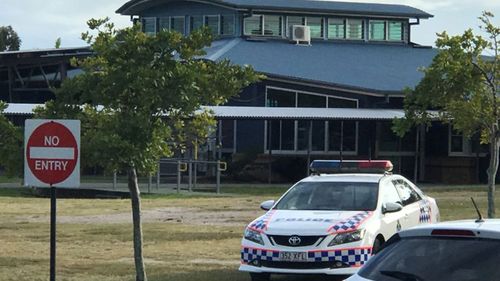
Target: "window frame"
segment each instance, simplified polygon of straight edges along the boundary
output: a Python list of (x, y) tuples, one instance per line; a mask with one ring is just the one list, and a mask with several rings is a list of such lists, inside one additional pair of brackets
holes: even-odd
[(259, 17), (259, 20), (261, 28), (260, 33), (262, 34), (264, 31), (263, 19), (263, 15), (261, 14), (252, 14), (251, 16), (245, 17), (244, 15), (243, 20), (243, 36), (250, 36), (248, 37), (255, 36), (262, 36), (257, 34), (251, 34), (253, 33), (247, 34), (246, 31), (246, 24), (245, 19), (253, 17)]
[[(387, 32), (387, 39), (385, 39), (389, 42), (405, 42), (406, 31), (405, 30), (406, 26), (405, 21), (401, 20), (387, 20), (386, 26)], [(390, 23), (392, 22), (396, 22), (401, 23), (401, 36), (399, 40), (391, 40), (390, 37)]]
[(319, 37), (314, 37), (312, 36), (312, 32), (310, 33), (311, 35), (311, 39), (319, 40), (317, 39), (324, 40), (325, 38), (325, 18), (321, 16), (305, 16), (304, 19), (305, 23), (304, 25), (310, 28), (308, 21), (309, 21), (309, 18), (313, 18), (320, 19), (320, 28), (321, 36)]
[[(196, 30), (201, 28), (205, 26), (204, 21), (204, 15), (190, 15), (189, 18), (189, 34)], [(193, 28), (193, 19), (196, 17), (201, 17), (201, 26), (197, 28)]]
[(177, 31), (172, 29), (172, 21), (176, 19), (182, 19), (183, 23), (183, 32), (181, 34), (184, 36), (186, 36), (186, 23), (185, 16), (170, 16), (169, 19), (169, 30), (172, 31)]
[[(298, 108), (298, 95), (302, 93), (303, 94), (321, 96), (326, 98), (326, 108), (328, 108), (328, 98), (344, 99), (356, 102), (356, 108), (359, 108), (359, 100), (357, 99), (348, 98), (313, 92), (292, 89), (273, 86), (266, 86), (265, 95), (265, 106), (268, 107), (268, 89), (271, 89), (288, 92), (295, 95), (295, 108)], [(298, 150), (298, 123), (300, 120), (294, 120), (294, 150), (272, 150), (273, 153), (278, 154), (284, 154), (305, 155), (309, 152), (306, 150)], [(315, 154), (340, 155), (340, 150), (337, 151), (329, 150), (329, 120), (323, 120), (325, 128), (324, 145), (324, 150), (311, 150), (310, 153)], [(359, 121), (356, 121), (355, 134), (355, 151), (342, 151), (342, 155), (348, 155), (353, 156), (358, 155), (359, 147)], [(269, 153), (268, 140), (268, 120), (265, 120), (264, 125), (264, 152)], [(280, 143), (282, 138), (282, 134), (281, 130), (282, 126), (280, 121)], [(347, 120), (339, 120), (342, 121), (349, 121)], [(281, 149), (281, 142), (280, 147)]]
[(216, 34), (213, 35), (218, 36), (220, 36), (221, 32), (221, 23), (220, 19), (221, 15), (219, 14), (206, 14), (208, 15), (203, 15), (203, 25), (204, 27), (208, 27), (210, 28), (207, 22), (207, 19), (210, 17), (217, 17), (217, 30)]
[[(276, 38), (282, 38), (283, 36), (283, 15), (275, 14), (263, 14), (261, 15), (261, 19), (262, 31), (261, 36), (265, 37)], [(270, 16), (279, 17), (279, 23), (280, 25), (279, 30), (279, 34), (277, 35), (266, 35), (265, 32), (265, 28), (266, 16)]]
[[(368, 40), (371, 41), (380, 41), (378, 42), (388, 41), (388, 21), (386, 20), (370, 19), (368, 22)], [(385, 38), (381, 39), (373, 39), (372, 36), (372, 23), (383, 23), (384, 27), (383, 36)]]
[[(346, 18), (338, 17), (327, 17), (326, 26), (327, 26), (326, 39), (329, 40), (347, 40), (347, 20)], [(341, 20), (343, 23), (343, 37), (333, 37), (333, 38), (329, 36), (330, 30), (330, 20)]]
[[(365, 32), (366, 26), (365, 28), (366, 22), (366, 20), (361, 18), (345, 18), (346, 22), (346, 40), (357, 41), (364, 41), (365, 39)], [(349, 37), (349, 22), (350, 20), (357, 21), (361, 21), (361, 38), (353, 38)]]
[[(235, 14), (220, 14), (219, 17), (219, 36), (224, 37), (228, 37), (235, 36), (236, 32), (236, 18)], [(223, 17), (231, 17), (233, 21), (232, 26), (232, 34), (223, 34)]]
[[(156, 35), (158, 31), (158, 18), (156, 17), (143, 17), (141, 20), (142, 25), (143, 25), (142, 29), (145, 34), (150, 35)], [(153, 20), (154, 22), (154, 31), (152, 32), (147, 32), (146, 29), (146, 23), (145, 25), (146, 20)]]

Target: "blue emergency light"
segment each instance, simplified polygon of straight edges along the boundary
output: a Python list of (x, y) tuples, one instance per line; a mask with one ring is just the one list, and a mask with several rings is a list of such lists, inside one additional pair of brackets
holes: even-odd
[(324, 173), (387, 173), (392, 171), (393, 167), (391, 161), (387, 160), (321, 160), (315, 160), (311, 163), (310, 168), (311, 172), (319, 174)]

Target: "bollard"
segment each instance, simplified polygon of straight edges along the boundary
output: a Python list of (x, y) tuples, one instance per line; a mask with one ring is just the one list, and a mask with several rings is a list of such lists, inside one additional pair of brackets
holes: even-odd
[(156, 187), (157, 191), (159, 190), (160, 182), (160, 162), (158, 162), (157, 172), (156, 179)]
[(181, 192), (180, 191), (181, 177), (181, 162), (179, 161), (177, 161), (177, 193)]
[(152, 175), (153, 174), (149, 173), (148, 182), (148, 193), (149, 195), (152, 183)]
[(192, 161), (190, 160), (188, 164), (188, 191), (191, 192), (192, 192)]
[(216, 175), (216, 193), (219, 194), (220, 194), (220, 177), (221, 173), (220, 164), (220, 160), (217, 160)]
[(196, 160), (194, 163), (194, 174), (193, 185), (193, 189), (196, 189), (197, 187), (197, 165), (198, 167)]

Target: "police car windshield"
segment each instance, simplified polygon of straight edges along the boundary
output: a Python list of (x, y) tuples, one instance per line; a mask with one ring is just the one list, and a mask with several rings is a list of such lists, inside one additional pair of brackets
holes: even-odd
[(278, 203), (274, 209), (289, 210), (322, 210), (369, 211), (375, 210), (377, 203), (378, 183), (352, 182), (301, 182), (292, 188)]
[(362, 277), (372, 280), (382, 281), (409, 280), (441, 281), (445, 280), (464, 281), (500, 281), (500, 271), (497, 267), (500, 263), (500, 240), (486, 239), (447, 237), (416, 237), (414, 238), (402, 238), (390, 244), (376, 255), (357, 273)]

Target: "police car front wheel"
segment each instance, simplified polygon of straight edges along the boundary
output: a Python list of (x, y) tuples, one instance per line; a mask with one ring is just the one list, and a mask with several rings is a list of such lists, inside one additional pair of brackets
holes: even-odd
[(254, 281), (269, 281), (270, 279), (270, 274), (266, 273), (250, 273), (251, 280)]

